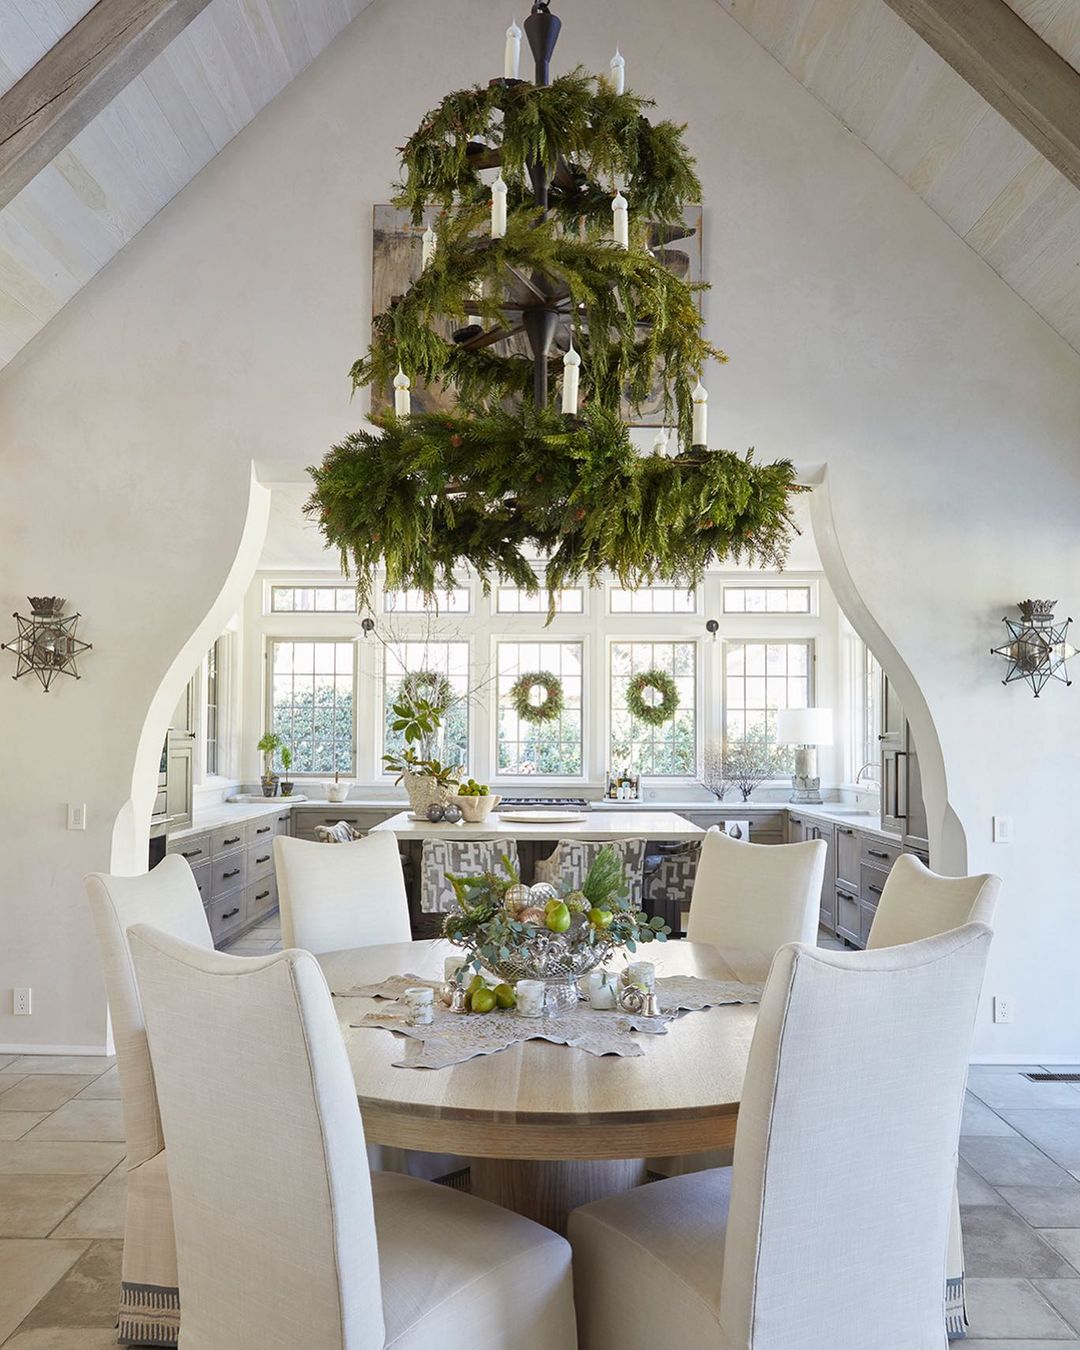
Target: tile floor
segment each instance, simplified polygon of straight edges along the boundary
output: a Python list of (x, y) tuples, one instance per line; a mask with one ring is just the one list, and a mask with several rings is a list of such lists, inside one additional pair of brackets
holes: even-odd
[[(105, 1350), (115, 1344), (113, 1327), (120, 1269), (125, 1188), (123, 1130), (117, 1073), (110, 1058), (0, 1056), (0, 1345), (6, 1350)], [(976, 1066), (970, 1072), (961, 1143), (960, 1195), (964, 1219), (971, 1327), (967, 1350), (1080, 1350), (1080, 1086), (1035, 1084), (1022, 1076), (1024, 1066)], [(280, 948), (276, 916), (232, 945), (235, 954), (254, 955)]]

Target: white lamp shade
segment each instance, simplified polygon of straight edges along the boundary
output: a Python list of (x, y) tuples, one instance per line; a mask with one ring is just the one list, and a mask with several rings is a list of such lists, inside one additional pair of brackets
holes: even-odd
[(779, 744), (792, 745), (828, 746), (833, 744), (832, 709), (812, 707), (805, 708), (778, 710), (776, 721), (776, 739)]

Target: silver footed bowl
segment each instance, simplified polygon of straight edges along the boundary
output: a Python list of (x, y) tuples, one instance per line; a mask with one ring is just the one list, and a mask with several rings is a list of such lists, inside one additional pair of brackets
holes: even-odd
[(507, 957), (496, 961), (478, 957), (486, 968), (511, 983), (524, 979), (541, 980), (547, 985), (546, 1009), (552, 1011), (576, 1005), (579, 997), (577, 981), (607, 960), (615, 950), (615, 944), (609, 940), (601, 939), (591, 944), (582, 940), (579, 927), (577, 934), (572, 930), (562, 934), (544, 931), (522, 941), (510, 951)]

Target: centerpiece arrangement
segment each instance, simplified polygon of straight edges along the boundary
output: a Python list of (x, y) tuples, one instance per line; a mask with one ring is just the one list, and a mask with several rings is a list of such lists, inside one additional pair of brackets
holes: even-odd
[(671, 928), (659, 918), (651, 918), (628, 901), (624, 868), (612, 848), (605, 848), (597, 855), (579, 889), (559, 890), (547, 883), (526, 887), (507, 857), (502, 858), (503, 874), (488, 872), (476, 877), (449, 876), (460, 909), (444, 916), (443, 935), (469, 952), (474, 971), (490, 970), (510, 983), (525, 979), (545, 981), (548, 1007), (573, 1007), (578, 1002), (577, 980), (608, 960), (619, 948), (633, 954), (639, 944), (666, 940)]

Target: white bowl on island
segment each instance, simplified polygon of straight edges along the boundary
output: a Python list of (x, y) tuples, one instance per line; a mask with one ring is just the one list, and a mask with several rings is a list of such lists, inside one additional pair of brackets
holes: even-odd
[(490, 813), (501, 802), (501, 796), (489, 793), (481, 795), (458, 793), (451, 799), (461, 810), (463, 820), (467, 823), (482, 823), (486, 821)]

